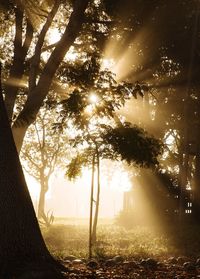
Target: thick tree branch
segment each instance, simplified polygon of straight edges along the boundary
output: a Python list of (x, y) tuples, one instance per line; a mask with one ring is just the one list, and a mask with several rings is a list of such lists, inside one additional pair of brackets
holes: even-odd
[(32, 26), (30, 21), (29, 20), (28, 18), (27, 20), (26, 31), (25, 35), (25, 39), (22, 47), (23, 51), (23, 56), (25, 60), (26, 55), (31, 43), (33, 35), (33, 26)]
[(39, 110), (42, 105), (44, 100), (47, 95), (53, 78), (57, 69), (64, 58), (66, 53), (74, 42), (78, 35), (81, 29), (84, 19), (84, 13), (90, 0), (77, 0), (74, 4), (74, 9), (70, 17), (69, 22), (63, 35), (61, 39), (53, 51), (49, 59), (44, 68), (37, 85), (30, 93), (24, 108), (18, 117), (13, 126), (13, 132), (17, 148), (20, 150), (22, 145), (23, 138), (29, 125), (33, 123)]
[(10, 71), (9, 77), (7, 81), (6, 80), (5, 93), (5, 104), (10, 122), (12, 121), (13, 110), (16, 98), (20, 85), (19, 81), (21, 80), (24, 73), (25, 67), (25, 66), (24, 62), (32, 40), (33, 34), (33, 29), (30, 23), (30, 22), (27, 21), (26, 31), (24, 43), (22, 46), (22, 33), (23, 17), (23, 13), (22, 9), (17, 6), (15, 13), (15, 29), (16, 29), (15, 33), (14, 44), (14, 53), (13, 62)]
[(40, 33), (35, 49), (34, 55), (31, 60), (31, 64), (29, 78), (29, 92), (31, 92), (36, 86), (36, 80), (39, 67), (40, 59), (42, 48), (46, 34), (47, 33), (55, 15), (56, 15), (58, 9), (60, 4), (60, 0), (56, 0), (52, 9), (48, 16), (46, 21)]

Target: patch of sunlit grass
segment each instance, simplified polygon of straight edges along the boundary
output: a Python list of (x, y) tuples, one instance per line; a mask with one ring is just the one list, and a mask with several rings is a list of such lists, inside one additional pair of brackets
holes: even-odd
[(137, 258), (146, 257), (152, 257), (165, 255), (169, 253), (167, 242), (162, 236), (155, 235), (155, 234), (150, 228), (138, 227), (131, 230), (127, 230), (123, 228), (110, 226), (106, 228), (102, 226), (99, 230), (99, 243), (105, 244), (97, 246), (97, 252), (100, 247), (104, 251), (104, 255), (106, 258), (113, 257), (117, 255), (120, 255), (126, 258), (130, 258), (133, 257)]
[[(169, 236), (160, 233), (156, 234), (151, 228), (139, 227), (129, 230), (113, 225), (100, 225), (98, 229), (97, 239), (97, 243), (94, 249), (94, 256), (97, 258), (102, 258), (106, 259), (111, 258), (117, 255), (121, 255), (126, 259), (133, 257), (137, 258), (154, 257), (161, 258), (173, 255), (184, 255), (183, 250), (179, 244), (176, 248), (173, 234)], [(78, 258), (88, 258), (88, 227), (85, 225), (54, 225), (48, 229), (43, 230), (43, 234), (47, 245), (51, 252), (58, 258), (63, 259), (68, 256), (72, 255)], [(186, 236), (182, 236), (182, 244)]]
[(52, 254), (59, 258), (65, 258), (66, 256), (73, 255), (78, 258), (87, 257), (88, 250), (87, 245), (88, 247), (88, 230), (85, 226), (61, 225), (54, 225), (47, 229), (43, 229), (43, 235), (46, 243), (48, 247)]

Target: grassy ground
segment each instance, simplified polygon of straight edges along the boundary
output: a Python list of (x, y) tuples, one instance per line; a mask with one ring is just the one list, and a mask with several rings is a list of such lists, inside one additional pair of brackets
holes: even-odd
[[(183, 255), (193, 257), (198, 257), (200, 254), (200, 226), (189, 225), (179, 228), (176, 226), (167, 227), (166, 231), (155, 231), (155, 229), (142, 227), (135, 227), (134, 229), (128, 230), (107, 222), (103, 220), (98, 227), (98, 235), (97, 244), (94, 248), (94, 256), (98, 258), (110, 258), (117, 255), (121, 255), (126, 258), (133, 257), (139, 258), (144, 257), (150, 257), (163, 258), (173, 256), (178, 256)], [(77, 258), (87, 258), (88, 254), (88, 226), (86, 221), (81, 223), (70, 220), (57, 220), (57, 222), (49, 228), (44, 228), (42, 229), (45, 240), (50, 251), (57, 257), (61, 259), (74, 254)]]

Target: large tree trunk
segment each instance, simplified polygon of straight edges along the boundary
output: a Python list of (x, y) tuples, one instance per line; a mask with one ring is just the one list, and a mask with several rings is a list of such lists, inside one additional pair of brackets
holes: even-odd
[(16, 148), (14, 142), (4, 104), (2, 93), (0, 88), (0, 173), (0, 218), (1, 222), (0, 227), (0, 276), (5, 279), (15, 275), (32, 272), (33, 269), (37, 269), (37, 272), (41, 272), (48, 264), (48, 268), (52, 273), (56, 273), (50, 278), (57, 278), (53, 277), (57, 272), (55, 268), (54, 261), (47, 249), (41, 234), (35, 213), (23, 173)]

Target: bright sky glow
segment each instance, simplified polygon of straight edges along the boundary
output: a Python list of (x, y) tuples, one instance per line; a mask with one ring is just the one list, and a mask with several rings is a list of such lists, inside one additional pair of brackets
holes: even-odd
[(165, 142), (168, 146), (169, 145), (173, 144), (175, 139), (174, 140), (174, 136), (170, 134), (166, 139)]
[(177, 147), (176, 142), (177, 131), (175, 130), (171, 131), (171, 129), (169, 132), (165, 134), (165, 136), (164, 140), (170, 150), (177, 151)]
[[(113, 190), (117, 191), (122, 193), (127, 191), (131, 189), (131, 183), (128, 176), (128, 173), (124, 171), (121, 171), (115, 167), (114, 171), (111, 178), (108, 178), (106, 174), (102, 173), (101, 178), (101, 183), (102, 187), (105, 187), (107, 184)], [(84, 184), (85, 185), (90, 185), (91, 177), (91, 170), (87, 169), (84, 169), (83, 176), (76, 180), (75, 184), (80, 185)], [(108, 169), (109, 169), (109, 163), (107, 162), (105, 163)]]
[(112, 176), (111, 184), (111, 188), (117, 190), (115, 191), (125, 192), (129, 191), (131, 189), (131, 185), (132, 186), (127, 172), (120, 172), (120, 170), (119, 170), (115, 172), (113, 178)]
[(98, 96), (94, 93), (93, 93), (91, 94), (90, 94), (89, 98), (90, 102), (94, 104), (98, 102), (99, 100)]
[(59, 41), (61, 37), (61, 34), (57, 28), (54, 28), (50, 29), (50, 30), (47, 37), (49, 44), (53, 44)]
[(112, 71), (114, 67), (115, 63), (114, 59), (110, 58), (106, 58), (102, 60), (101, 68), (102, 70), (107, 69)]
[[(88, 114), (92, 114), (94, 112), (95, 108), (95, 103), (96, 105), (99, 101), (99, 98), (98, 97), (95, 93), (91, 93), (89, 96), (89, 98), (88, 98), (90, 103), (85, 109), (85, 113)], [(94, 125), (94, 123), (90, 123), (92, 124), (93, 127)]]
[[(48, 43), (51, 45), (56, 43), (60, 40), (62, 35), (57, 28), (54, 28), (50, 29), (50, 31), (47, 36)], [(72, 61), (75, 61), (77, 59), (78, 55), (75, 51), (73, 46), (71, 46), (65, 57), (66, 60), (74, 62)], [(47, 58), (48, 60), (49, 54), (48, 52), (44, 52), (43, 54), (43, 58), (46, 62)]]
[(94, 106), (95, 105), (91, 104), (87, 106), (84, 111), (86, 114), (92, 114), (92, 113), (94, 110)]
[(71, 47), (70, 48), (65, 57), (66, 60), (73, 62), (78, 58), (78, 53), (76, 53), (73, 46)]
[(79, 135), (78, 134), (77, 130), (74, 126), (72, 121), (70, 119), (67, 124), (68, 126), (68, 128), (66, 132), (70, 139), (71, 138), (74, 138)]
[(34, 200), (38, 199), (40, 191), (40, 186), (39, 184), (35, 179), (30, 176), (25, 172), (24, 171), (25, 176), (29, 191), (33, 201), (36, 201)]
[[(51, 210), (55, 216), (65, 217), (88, 218), (89, 216), (89, 205), (91, 182), (91, 169), (85, 168), (82, 176), (73, 182), (69, 182), (68, 180), (64, 179), (64, 171), (62, 171), (52, 178), (50, 182), (50, 189), (47, 194), (46, 203), (46, 211)], [(113, 168), (112, 162), (102, 162), (102, 163), (107, 171), (110, 167), (110, 177), (102, 170), (101, 179), (101, 189), (100, 212), (100, 218), (112, 218), (122, 209), (123, 205), (123, 193), (131, 188), (131, 184), (128, 175), (125, 171), (121, 171), (120, 168), (115, 167)], [(40, 189), (38, 183), (32, 178), (26, 174), (26, 178), (28, 186), (32, 199), (36, 212), (37, 210)]]

